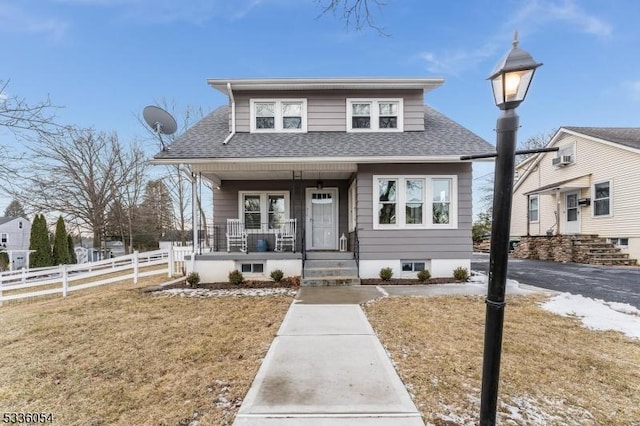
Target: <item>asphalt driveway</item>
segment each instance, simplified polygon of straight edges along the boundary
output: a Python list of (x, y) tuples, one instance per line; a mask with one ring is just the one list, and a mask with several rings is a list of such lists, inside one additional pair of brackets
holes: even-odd
[[(628, 303), (640, 309), (640, 267), (612, 266), (604, 266), (573, 263), (562, 263), (547, 261), (515, 259), (510, 259), (508, 266), (508, 278), (516, 280), (521, 283), (558, 291), (581, 295), (613, 302)], [(472, 270), (488, 273), (489, 263), (489, 254), (474, 253), (472, 264)]]

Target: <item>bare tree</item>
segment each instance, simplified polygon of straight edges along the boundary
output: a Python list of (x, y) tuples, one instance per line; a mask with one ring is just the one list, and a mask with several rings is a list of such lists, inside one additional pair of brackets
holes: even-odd
[(125, 180), (125, 184), (118, 188), (114, 188), (117, 198), (114, 203), (111, 210), (112, 216), (116, 219), (115, 223), (111, 224), (111, 229), (117, 229), (124, 244), (126, 253), (132, 252), (135, 219), (137, 208), (141, 201), (147, 175), (148, 161), (146, 161), (144, 151), (136, 144), (131, 144), (129, 152), (125, 155), (119, 155), (117, 160), (122, 170), (129, 168), (130, 172)]
[[(530, 150), (545, 147), (557, 131), (557, 129), (553, 129), (547, 132), (541, 132), (535, 135), (530, 137), (518, 146), (518, 149), (525, 150)], [(532, 156), (537, 154), (521, 154), (516, 157), (516, 163), (519, 163)]]
[[(192, 178), (191, 171), (186, 164), (166, 165), (166, 172), (162, 177), (165, 181), (170, 192), (174, 210), (175, 226), (180, 232), (181, 244), (186, 244), (186, 228), (189, 218), (188, 212), (191, 201), (191, 186)], [(196, 121), (204, 117), (204, 113), (201, 107), (187, 106), (181, 113), (177, 113), (177, 108), (175, 100), (170, 102), (165, 99), (161, 99), (156, 105), (168, 111), (175, 117), (179, 115), (179, 130), (175, 133), (171, 135), (162, 135), (164, 143), (170, 147), (172, 143), (184, 133)], [(155, 132), (146, 125), (143, 120), (139, 120), (158, 143), (158, 148), (163, 149)], [(197, 201), (200, 211), (201, 217), (205, 217), (202, 207), (201, 202)]]
[(119, 195), (119, 188), (127, 187), (144, 156), (136, 152), (129, 154), (120, 143), (116, 134), (97, 133), (92, 129), (80, 129), (67, 126), (62, 134), (43, 134), (29, 148), (31, 160), (28, 166), (22, 168), (21, 181), (23, 190), (14, 191), (13, 195), (24, 204), (32, 206), (44, 211), (56, 211), (61, 213), (72, 221), (76, 221), (84, 230), (93, 232), (93, 246), (100, 248), (106, 223), (106, 213)]
[[(35, 103), (29, 103), (22, 97), (8, 95), (9, 81), (0, 80), (0, 127), (7, 129), (18, 137), (48, 135), (59, 133), (63, 128), (56, 124), (54, 112), (57, 107), (53, 105), (48, 97), (43, 101)], [(5, 160), (0, 163), (0, 187), (6, 188), (14, 182), (16, 171), (14, 165), (20, 161), (21, 156), (10, 152), (7, 146), (0, 144), (0, 156)]]
[(330, 13), (344, 21), (347, 29), (352, 27), (357, 31), (361, 31), (364, 27), (368, 27), (374, 29), (381, 35), (388, 35), (383, 27), (378, 26), (375, 22), (373, 16), (375, 7), (379, 12), (387, 3), (381, 0), (316, 0), (316, 2), (322, 10), (320, 16)]
[(53, 110), (57, 107), (52, 104), (49, 98), (40, 102), (30, 104), (23, 98), (16, 96), (10, 96), (6, 94), (9, 85), (9, 81), (0, 80), (0, 126), (5, 127), (16, 134), (25, 131), (39, 135), (55, 133), (59, 133), (62, 129), (60, 125), (55, 124)]

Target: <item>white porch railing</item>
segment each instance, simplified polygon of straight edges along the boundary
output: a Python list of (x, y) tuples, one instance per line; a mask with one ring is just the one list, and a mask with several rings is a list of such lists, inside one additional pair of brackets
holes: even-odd
[[(0, 273), (0, 306), (5, 301), (62, 293), (63, 298), (69, 292), (131, 279), (137, 284), (139, 278), (166, 273), (168, 277), (173, 276), (176, 269), (176, 257), (181, 257), (177, 264), (184, 263), (184, 254), (173, 250), (159, 250), (140, 253), (136, 251), (132, 254), (96, 262), (70, 265), (62, 265), (56, 267), (24, 269), (16, 271), (8, 271)], [(144, 271), (139, 271), (142, 267), (166, 265), (166, 267)], [(94, 279), (104, 275), (125, 272), (130, 270), (131, 272), (101, 279)], [(14, 292), (25, 289), (33, 290), (24, 292)], [(81, 283), (77, 281), (86, 281)]]

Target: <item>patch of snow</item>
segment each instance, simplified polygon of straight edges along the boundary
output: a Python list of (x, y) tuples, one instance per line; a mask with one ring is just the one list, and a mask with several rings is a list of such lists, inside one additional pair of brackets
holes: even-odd
[[(506, 293), (510, 294), (519, 295), (528, 295), (543, 292), (547, 290), (527, 285), (520, 284), (517, 280), (507, 279), (506, 282)], [(486, 289), (488, 285), (488, 275), (482, 272), (476, 271), (472, 271), (472, 274), (469, 279), (468, 285), (480, 286)]]
[(542, 308), (548, 311), (564, 316), (576, 316), (580, 318), (584, 326), (590, 329), (597, 330), (611, 330), (618, 331), (632, 338), (640, 339), (640, 311), (636, 308), (628, 304), (612, 302), (607, 302), (603, 300), (590, 298), (579, 295), (575, 295), (568, 293), (562, 293), (541, 304)]
[(216, 297), (236, 297), (247, 296), (252, 297), (275, 296), (296, 296), (297, 290), (286, 288), (250, 288), (228, 289), (221, 289), (215, 290), (198, 288), (194, 289), (180, 288), (174, 288), (160, 291), (156, 293), (158, 296), (173, 297), (193, 297), (197, 298)]
[(376, 288), (383, 296), (384, 297), (388, 297), (389, 295), (389, 294), (385, 289), (378, 285)]

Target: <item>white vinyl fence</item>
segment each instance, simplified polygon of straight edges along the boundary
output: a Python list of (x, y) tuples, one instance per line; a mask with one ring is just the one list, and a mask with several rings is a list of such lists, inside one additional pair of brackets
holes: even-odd
[[(131, 279), (136, 284), (139, 278), (155, 275), (165, 274), (169, 277), (173, 276), (176, 265), (174, 258), (174, 253), (171, 249), (139, 253), (137, 251), (132, 254), (96, 262), (70, 265), (62, 265), (56, 267), (24, 269), (16, 271), (0, 272), (0, 306), (5, 301), (62, 293), (65, 297), (69, 292)], [(165, 267), (140, 272), (141, 268), (164, 265)], [(99, 279), (102, 275), (117, 274), (117, 275)], [(28, 289), (32, 291), (20, 292), (15, 291)], [(130, 273), (122, 273), (130, 270)], [(85, 282), (76, 283), (81, 280)]]

